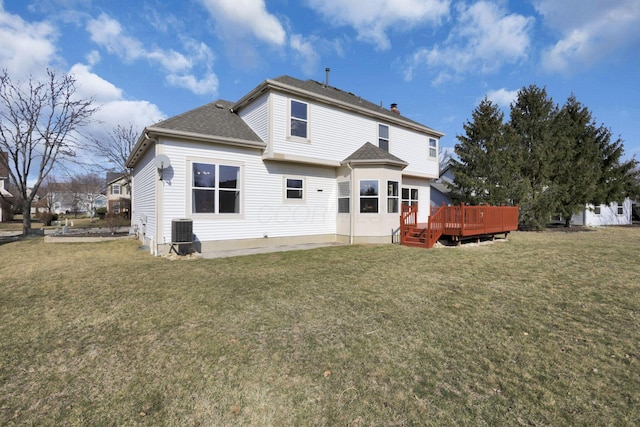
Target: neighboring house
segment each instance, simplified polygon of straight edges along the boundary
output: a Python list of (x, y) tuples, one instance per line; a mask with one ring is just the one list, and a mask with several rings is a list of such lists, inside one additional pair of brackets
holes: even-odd
[(402, 116), (395, 108), (387, 109), (324, 83), (282, 76), (272, 80), (266, 80), (236, 102), (216, 101), (145, 128), (129, 158), (127, 166), (133, 169), (132, 192), (132, 224), (143, 242), (155, 255), (170, 251), (176, 220), (191, 222), (195, 249), (202, 251), (269, 246), (298, 243), (341, 242), (346, 243), (390, 243), (393, 231), (399, 229), (400, 203), (418, 205), (419, 222), (428, 221), (430, 198), (430, 182), (438, 177), (438, 144), (442, 133)]
[(131, 204), (131, 185), (127, 181), (124, 175), (116, 173), (108, 172), (106, 177), (107, 191), (107, 208), (108, 212), (117, 215), (122, 215), (128, 217)]
[(106, 196), (96, 192), (75, 192), (69, 190), (69, 185), (65, 183), (52, 183), (47, 186), (47, 191), (46, 195), (38, 200), (34, 200), (32, 207), (32, 213), (35, 214), (48, 211), (58, 214), (68, 214), (93, 216), (95, 209), (106, 204)]
[[(630, 198), (627, 198), (621, 203), (616, 202), (608, 204), (603, 204), (598, 206), (588, 205), (585, 210), (571, 217), (571, 224), (575, 225), (592, 226), (621, 225), (628, 225), (632, 224), (632, 202)], [(557, 216), (551, 219), (553, 223), (565, 223), (564, 218)]]
[(5, 222), (11, 220), (11, 204), (13, 200), (13, 196), (10, 192), (6, 190), (5, 186), (5, 182), (8, 182), (9, 176), (9, 171), (5, 164), (8, 160), (8, 153), (4, 152), (0, 152), (0, 155), (4, 157), (4, 162), (0, 162), (0, 222)]
[(431, 184), (431, 207), (438, 207), (443, 205), (451, 205), (451, 190), (448, 184), (454, 184), (454, 176), (450, 166), (450, 162), (447, 162), (445, 166), (441, 169), (439, 178)]

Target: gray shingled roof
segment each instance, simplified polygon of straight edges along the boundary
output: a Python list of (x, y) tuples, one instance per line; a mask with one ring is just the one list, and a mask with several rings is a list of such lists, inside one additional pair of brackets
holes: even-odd
[(242, 140), (259, 142), (263, 142), (257, 134), (236, 114), (230, 110), (234, 103), (222, 100), (218, 100), (170, 118), (151, 126), (153, 128), (168, 129), (203, 135), (217, 136)]
[(422, 127), (426, 127), (436, 133), (438, 132), (420, 123), (392, 111), (372, 102), (366, 100), (358, 96), (353, 93), (344, 91), (338, 88), (313, 80), (301, 80), (285, 75), (273, 79), (273, 80), (293, 87), (324, 96), (349, 104), (366, 109), (377, 114), (382, 114), (392, 119), (399, 119)]
[(343, 160), (343, 164), (354, 162), (360, 162), (364, 163), (371, 162), (381, 162), (394, 164), (407, 167), (408, 163), (384, 150), (376, 146), (369, 142), (366, 143), (345, 159)]

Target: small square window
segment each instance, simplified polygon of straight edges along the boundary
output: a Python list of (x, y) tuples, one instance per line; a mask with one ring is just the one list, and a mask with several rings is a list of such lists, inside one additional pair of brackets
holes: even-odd
[(293, 178), (286, 178), (286, 199), (293, 200), (304, 200), (304, 183), (303, 179)]

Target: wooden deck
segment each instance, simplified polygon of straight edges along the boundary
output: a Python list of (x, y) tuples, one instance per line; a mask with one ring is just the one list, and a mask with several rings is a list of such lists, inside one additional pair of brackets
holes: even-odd
[(417, 206), (402, 206), (400, 233), (402, 245), (416, 246), (430, 248), (444, 235), (454, 240), (459, 240), (467, 238), (487, 236), (494, 236), (498, 234), (507, 234), (518, 229), (518, 206), (467, 206), (463, 204), (459, 206), (444, 206), (433, 208), (428, 223), (417, 223)]

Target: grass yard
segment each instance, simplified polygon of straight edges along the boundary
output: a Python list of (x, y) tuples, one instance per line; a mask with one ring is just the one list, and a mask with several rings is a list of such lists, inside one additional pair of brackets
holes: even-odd
[(44, 244), (41, 237), (0, 245), (0, 420), (3, 425), (97, 425), (212, 426), (239, 425), (273, 426), (530, 425), (640, 425), (640, 227), (599, 229), (587, 232), (513, 233), (507, 242), (428, 250), (395, 246), (349, 246), (208, 260), (170, 260), (152, 257), (132, 240), (87, 244)]

